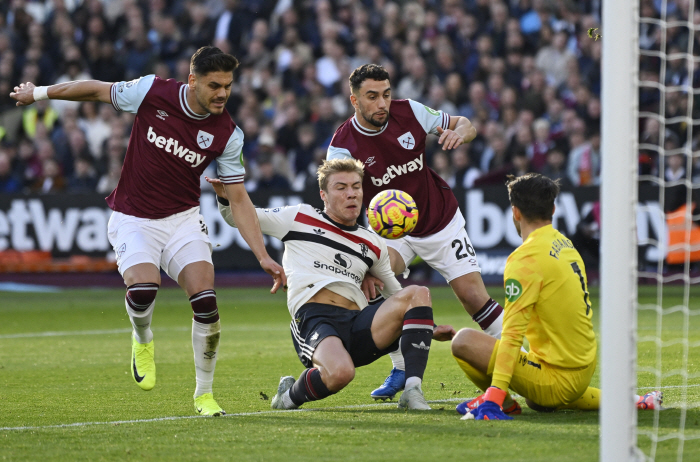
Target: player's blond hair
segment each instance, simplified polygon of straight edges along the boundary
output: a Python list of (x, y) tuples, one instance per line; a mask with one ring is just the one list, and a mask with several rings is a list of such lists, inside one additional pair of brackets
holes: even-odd
[(364, 164), (360, 161), (356, 159), (344, 158), (346, 159), (340, 159), (324, 160), (322, 164), (318, 167), (317, 173), (320, 190), (327, 191), (328, 181), (332, 174), (343, 172), (355, 172), (360, 176), (360, 180), (362, 180), (364, 175)]

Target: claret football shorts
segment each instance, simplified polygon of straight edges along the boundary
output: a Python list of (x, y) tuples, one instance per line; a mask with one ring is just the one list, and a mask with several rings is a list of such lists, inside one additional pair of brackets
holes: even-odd
[(116, 254), (119, 272), (123, 275), (128, 268), (141, 263), (151, 263), (161, 268), (176, 282), (180, 272), (186, 265), (200, 261), (212, 262), (211, 256), (212, 246), (208, 236), (208, 230), (198, 206), (162, 219), (149, 219), (136, 217), (113, 211), (108, 224), (108, 238)]
[(402, 256), (407, 270), (403, 273), (406, 278), (410, 272), (408, 267), (417, 255), (431, 267), (436, 270), (449, 282), (463, 275), (481, 271), (477, 261), (476, 254), (465, 229), (465, 220), (462, 212), (458, 209), (454, 217), (446, 227), (434, 234), (422, 237), (405, 236), (399, 239), (385, 241), (388, 247), (395, 249)]

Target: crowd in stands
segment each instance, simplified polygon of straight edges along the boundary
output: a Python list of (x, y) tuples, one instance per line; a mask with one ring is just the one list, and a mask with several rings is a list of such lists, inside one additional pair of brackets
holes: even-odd
[[(448, 152), (440, 150), (435, 136), (425, 152), (430, 166), (452, 185), (467, 187), (503, 183), (504, 175), (537, 171), (570, 185), (596, 185), (600, 182), (601, 41), (590, 37), (587, 30), (600, 27), (601, 0), (160, 0), (11, 0), (0, 3), (0, 192), (97, 192), (107, 195), (117, 183), (134, 115), (115, 111), (109, 104), (47, 100), (18, 109), (8, 95), (17, 83), (30, 81), (40, 86), (81, 79), (128, 80), (152, 73), (187, 82), (190, 55), (199, 47), (212, 44), (238, 57), (241, 62), (227, 107), (234, 121), (244, 130), (248, 190), (271, 188), (300, 190), (315, 185), (315, 171), (337, 127), (352, 114), (347, 79), (354, 68), (367, 62), (382, 64), (391, 75), (394, 98), (410, 98), (451, 114), (469, 117), (479, 133), (473, 142)], [(646, 147), (640, 154), (640, 172), (681, 178), (695, 173), (682, 149), (690, 142), (695, 152), (700, 141), (700, 129), (688, 140), (683, 124), (660, 124), (656, 117), (640, 118), (640, 140)], [(642, 49), (686, 53), (689, 40), (695, 40), (694, 55), (700, 51), (697, 35), (685, 27), (664, 28), (644, 22), (639, 29)], [(657, 88), (643, 87), (640, 92), (640, 109), (658, 113), (664, 103), (666, 116), (687, 113), (689, 101), (682, 91), (661, 93)], [(700, 27), (700, 10), (688, 12), (688, 0), (641, 0), (642, 16), (660, 18), (662, 4), (667, 6), (667, 17), (690, 21)], [(665, 84), (700, 86), (700, 68), (684, 55), (665, 63)], [(660, 80), (661, 59), (641, 56), (642, 80)], [(679, 154), (661, 156), (659, 146)]]

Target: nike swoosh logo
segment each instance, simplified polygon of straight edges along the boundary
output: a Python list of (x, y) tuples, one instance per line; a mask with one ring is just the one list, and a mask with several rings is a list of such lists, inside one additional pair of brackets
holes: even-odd
[(136, 382), (140, 383), (145, 377), (145, 375), (143, 376), (141, 376), (138, 374), (135, 362), (135, 353), (132, 358), (133, 362), (133, 367), (134, 377), (136, 381)]
[(196, 408), (198, 413), (201, 413), (203, 409), (198, 407)]

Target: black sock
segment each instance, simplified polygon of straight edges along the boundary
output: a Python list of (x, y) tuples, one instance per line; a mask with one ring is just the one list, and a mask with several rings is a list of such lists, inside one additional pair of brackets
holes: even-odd
[(426, 366), (433, 333), (433, 315), (432, 308), (427, 306), (421, 306), (410, 309), (405, 315), (401, 340), (401, 352), (404, 358), (405, 366), (405, 375), (407, 379), (411, 377), (417, 377), (422, 380)]
[(333, 394), (322, 381), (320, 372), (317, 368), (305, 369), (289, 391), (291, 400), (298, 406), (306, 402), (320, 400)]

